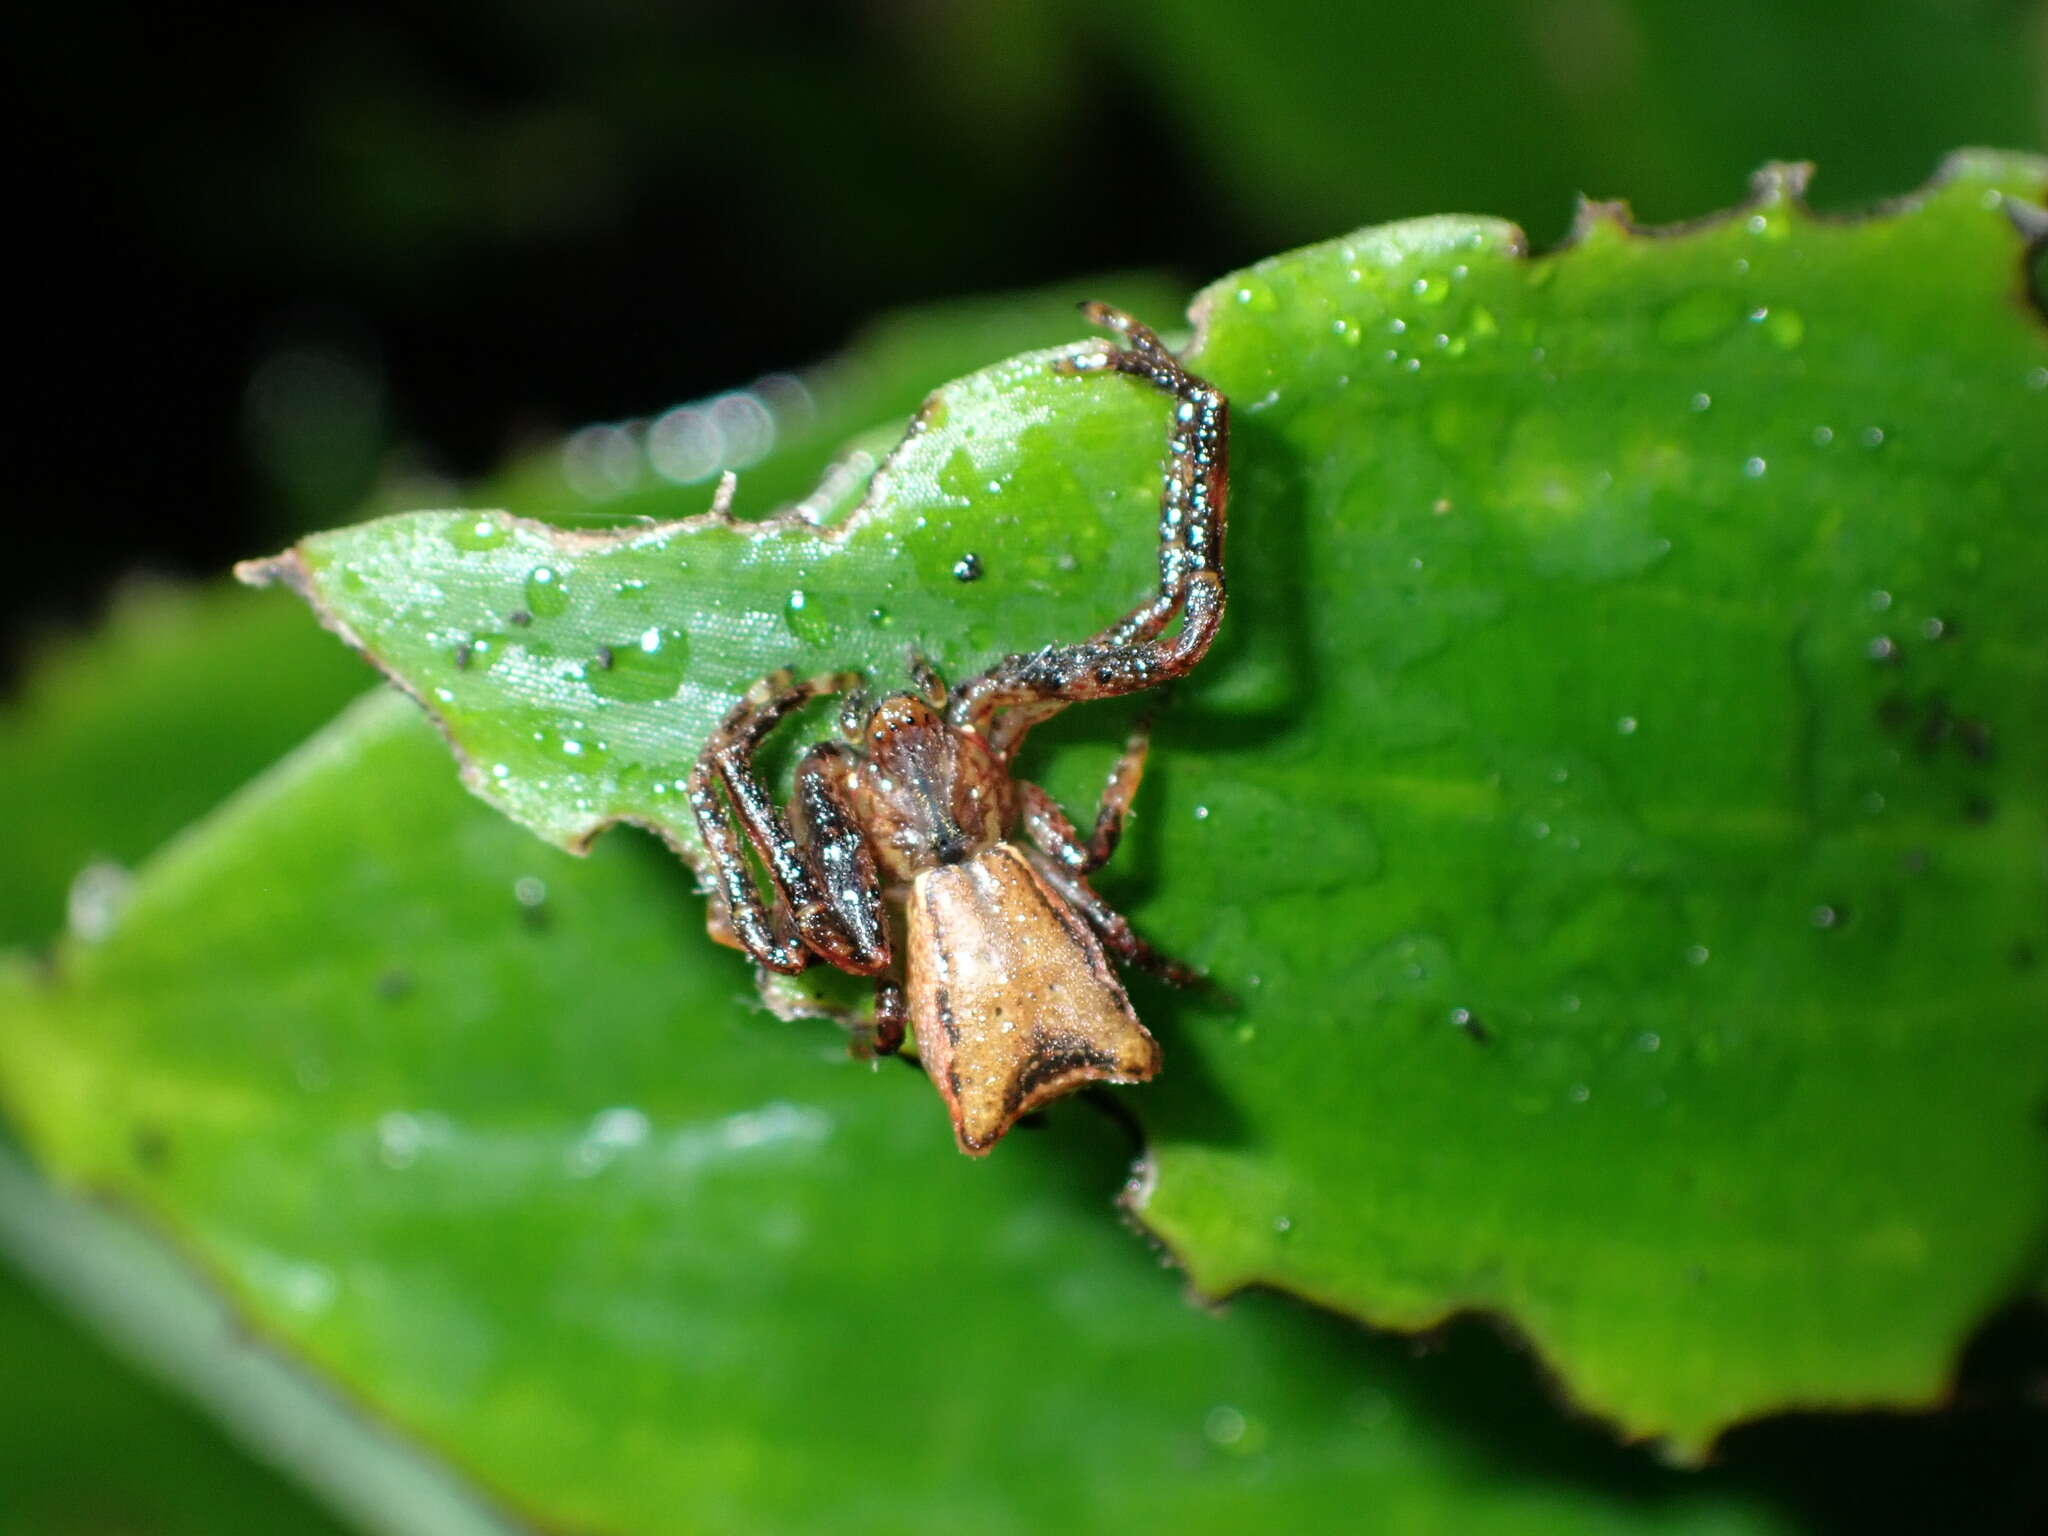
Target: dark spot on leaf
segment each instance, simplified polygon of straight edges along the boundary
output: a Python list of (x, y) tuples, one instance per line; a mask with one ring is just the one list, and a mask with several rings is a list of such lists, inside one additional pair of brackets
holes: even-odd
[(1923, 755), (1931, 756), (1951, 737), (1955, 728), (1955, 718), (1945, 696), (1937, 692), (1929, 696), (1922, 708), (1922, 716), (1915, 739)]
[(1989, 822), (1995, 813), (1995, 807), (1988, 796), (1973, 792), (1965, 797), (1963, 804), (1963, 814), (1966, 820), (1974, 824), (1983, 824)]
[(518, 627), (525, 627), (531, 625), (533, 617), (531, 613), (523, 609), (515, 609), (508, 617), (511, 624)]
[(2024, 971), (2031, 970), (2036, 963), (2036, 952), (2031, 943), (2024, 940), (2014, 942), (2009, 954), (2010, 961), (2014, 969)]
[(454, 646), (454, 664), (458, 670), (467, 670), (471, 662), (472, 650), (471, 645), (465, 642)]
[(1876, 705), (1876, 716), (1880, 728), (1890, 733), (1901, 734), (1909, 729), (1914, 715), (1914, 708), (1910, 699), (1901, 692), (1893, 692), (1884, 696)]
[(385, 1002), (392, 1002), (401, 999), (412, 991), (414, 983), (410, 973), (400, 969), (390, 969), (381, 973), (377, 980), (376, 989), (378, 997)]
[(1475, 1014), (1464, 1007), (1452, 1010), (1451, 1020), (1457, 1028), (1475, 1043), (1483, 1046), (1491, 1043), (1494, 1032)]
[(161, 1128), (151, 1125), (142, 1125), (135, 1128), (131, 1140), (131, 1152), (136, 1164), (144, 1170), (156, 1171), (166, 1167), (170, 1154), (169, 1138)]
[(596, 657), (596, 665), (603, 670), (612, 670), (615, 660), (613, 649), (607, 645), (601, 645), (597, 648)]
[(1956, 730), (1964, 751), (1973, 761), (1982, 762), (1990, 760), (1993, 751), (1991, 729), (1987, 723), (1977, 717), (1964, 717), (1957, 722)]

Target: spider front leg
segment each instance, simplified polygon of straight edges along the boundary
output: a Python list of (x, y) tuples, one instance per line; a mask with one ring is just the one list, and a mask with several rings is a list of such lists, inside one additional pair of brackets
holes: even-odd
[[(788, 672), (776, 672), (750, 690), (708, 741), (690, 777), (690, 799), (710, 858), (715, 882), (709, 926), (714, 937), (739, 944), (759, 965), (782, 973), (799, 973), (817, 957), (857, 974), (885, 969), (890, 957), (873, 857), (847, 803), (843, 780), (852, 756), (832, 743), (813, 748), (798, 765), (792, 820), (784, 816), (752, 766), (752, 756), (771, 729), (801, 704), (821, 695), (844, 691), (858, 682), (854, 674), (834, 674), (797, 682)], [(727, 807), (727, 801), (767, 872), (772, 894), (766, 900), (758, 889)]]
[(872, 1028), (874, 1053), (879, 1056), (891, 1056), (899, 1052), (905, 1040), (909, 1019), (907, 1000), (903, 986), (893, 978), (883, 977), (876, 981), (874, 1013)]
[[(1126, 645), (1155, 639), (1181, 606), (1187, 561), (1209, 537), (1220, 542), (1223, 505), (1227, 492), (1227, 402), (1204, 382), (1188, 373), (1152, 332), (1126, 313), (1097, 301), (1080, 305), (1085, 317), (1120, 334), (1126, 345), (1060, 359), (1054, 369), (1070, 376), (1111, 370), (1143, 379), (1177, 398), (1167, 477), (1161, 498), (1160, 579), (1158, 595), (1090, 638), (1090, 645)], [(1220, 547), (1213, 554), (1220, 564)]]
[[(1220, 392), (1185, 370), (1149, 330), (1107, 305), (1083, 306), (1091, 318), (1118, 332), (1125, 344), (1067, 358), (1055, 366), (1065, 373), (1119, 372), (1143, 379), (1174, 398), (1168, 460), (1161, 493), (1159, 587), (1156, 595), (1082, 644), (1009, 657), (955, 691), (948, 714), (953, 722), (979, 732), (1001, 759), (1009, 759), (1031, 727), (1077, 700), (1115, 696), (1159, 685), (1187, 673), (1206, 655), (1224, 610), (1223, 546), (1227, 497), (1228, 406)], [(1182, 623), (1172, 637), (1160, 638), (1177, 615)]]

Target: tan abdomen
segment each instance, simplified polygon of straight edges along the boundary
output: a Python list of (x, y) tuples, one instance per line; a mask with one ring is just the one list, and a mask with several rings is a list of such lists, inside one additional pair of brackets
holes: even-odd
[(1139, 1022), (1095, 935), (1039, 878), (1019, 851), (1004, 842), (962, 863), (929, 869), (915, 876), (909, 905), (906, 980), (910, 1016), (921, 1060), (952, 1111), (959, 1145), (970, 1154), (982, 1154), (1023, 1114), (1090, 1081), (1137, 1082), (1151, 1078), (1161, 1065), (1158, 1045)]

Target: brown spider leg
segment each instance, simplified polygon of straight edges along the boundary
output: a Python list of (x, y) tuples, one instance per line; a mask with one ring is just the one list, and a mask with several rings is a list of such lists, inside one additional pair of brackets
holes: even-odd
[(1119, 843), (1124, 817), (1139, 787), (1149, 746), (1149, 723), (1141, 722), (1130, 734), (1125, 749), (1112, 770), (1101, 797), (1093, 833), (1085, 842), (1071, 821), (1042, 786), (1020, 780), (1024, 827), (1041, 850), (1077, 875), (1085, 875), (1107, 863)]
[(838, 743), (826, 742), (813, 746), (798, 763), (790, 809), (791, 829), (807, 870), (822, 884), (825, 909), (807, 925), (804, 905), (797, 905), (797, 920), (805, 942), (834, 966), (858, 974), (873, 974), (886, 968), (892, 960), (888, 932), (883, 915), (882, 890), (872, 849), (855, 816), (845, 780), (859, 759), (851, 749)]
[(879, 1056), (895, 1055), (905, 1040), (908, 1022), (908, 1009), (904, 990), (901, 984), (892, 978), (877, 978), (873, 1025), (875, 1054)]
[[(794, 832), (751, 766), (751, 756), (771, 729), (798, 706), (816, 696), (845, 690), (857, 682), (856, 674), (831, 674), (799, 682), (780, 670), (755, 685), (712, 734), (690, 777), (690, 799), (717, 878), (709, 925), (715, 938), (730, 934), (761, 966), (788, 974), (804, 970), (815, 955), (850, 969), (867, 970), (887, 963), (886, 946), (879, 960), (860, 949), (858, 936), (832, 904), (832, 882)], [(759, 893), (720, 793), (721, 786), (751, 844), (765, 866), (773, 892), (772, 905)], [(829, 806), (818, 812), (828, 832), (840, 832)]]
[(943, 709), (947, 703), (948, 688), (941, 674), (921, 651), (913, 648), (908, 652), (908, 669), (919, 693), (936, 709)]
[(1189, 966), (1168, 957), (1137, 936), (1123, 916), (1114, 910), (1080, 873), (1060, 866), (1054, 859), (1034, 849), (1026, 849), (1023, 854), (1047, 885), (1088, 922), (1107, 948), (1127, 962), (1148, 971), (1179, 987), (1198, 987), (1206, 984), (1206, 978)]
[[(1145, 327), (1104, 305), (1084, 306), (1089, 317), (1120, 332), (1127, 345), (1069, 357), (1056, 366), (1069, 373), (1115, 370), (1141, 378), (1175, 397), (1167, 468), (1162, 488), (1160, 527), (1160, 588), (1158, 594), (1083, 644), (1008, 657), (955, 691), (948, 718), (981, 734), (1003, 761), (1012, 756), (1030, 728), (1072, 702), (1139, 691), (1183, 675), (1199, 662), (1213, 638), (1225, 605), (1222, 553), (1227, 495), (1228, 409), (1222, 394), (1186, 371)], [(1169, 639), (1158, 638), (1177, 613), (1182, 627)]]
[[(1060, 360), (1054, 365), (1057, 372), (1079, 374), (1101, 371), (1118, 371), (1144, 378), (1179, 400), (1169, 446), (1174, 456), (1161, 499), (1160, 578), (1159, 595), (1094, 636), (1089, 643), (1103, 645), (1129, 644), (1150, 640), (1160, 633), (1181, 604), (1183, 570), (1189, 554), (1186, 534), (1195, 481), (1180, 460), (1188, 448), (1178, 428), (1195, 423), (1192, 395), (1210, 390), (1204, 382), (1189, 375), (1150, 330), (1125, 313), (1095, 301), (1080, 306), (1088, 320), (1118, 332), (1126, 346)], [(1224, 476), (1223, 439), (1218, 435), (1215, 467), (1208, 490), (1219, 499)]]
[(706, 926), (715, 941), (741, 948), (758, 964), (772, 971), (794, 974), (812, 963), (786, 905), (779, 898), (772, 907), (764, 903), (755, 887), (742, 844), (716, 788), (716, 770), (707, 748), (689, 776), (689, 797), (711, 867), (712, 883)]
[(838, 717), (838, 725), (842, 734), (850, 742), (858, 743), (864, 738), (867, 720), (871, 710), (871, 695), (867, 687), (855, 687), (844, 695)]

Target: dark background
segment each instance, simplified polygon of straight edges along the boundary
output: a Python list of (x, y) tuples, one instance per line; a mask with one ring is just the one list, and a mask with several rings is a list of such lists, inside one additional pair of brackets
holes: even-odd
[(2048, 138), (2048, 16), (2039, 0), (1720, 0), (1475, 0), (1452, 7), (1146, 0), (641, 0), (198, 8), (82, 1), (11, 7), (1, 29), (16, 252), (28, 263), (7, 327), (19, 388), (6, 443), (17, 557), (35, 562), (0, 619), (0, 681), (13, 675), (26, 639), (91, 619), (110, 580), (133, 567), (206, 575), (311, 525), (346, 519), (397, 462), (471, 479), (519, 444), (596, 419), (634, 414), (831, 353), (865, 317), (910, 302), (1147, 266), (1196, 283), (1275, 250), (1385, 218), (1456, 209), (1520, 218), (1540, 243), (1563, 232), (1575, 192), (1631, 196), (1645, 219), (1676, 219), (1727, 205), (1766, 157), (1818, 159), (1817, 203), (1842, 207), (1916, 186), (1954, 144), (2038, 147)]

